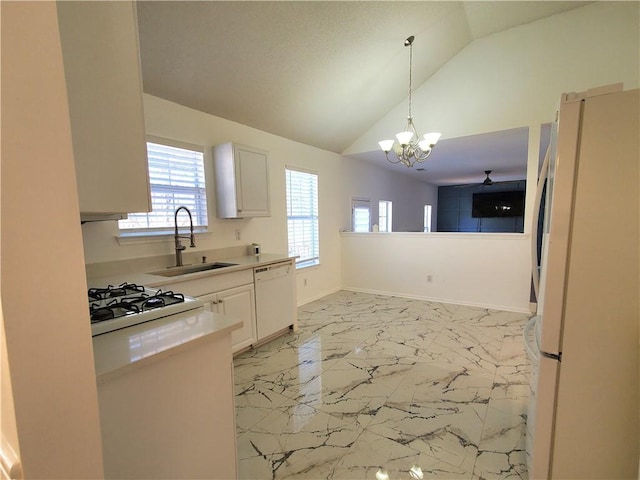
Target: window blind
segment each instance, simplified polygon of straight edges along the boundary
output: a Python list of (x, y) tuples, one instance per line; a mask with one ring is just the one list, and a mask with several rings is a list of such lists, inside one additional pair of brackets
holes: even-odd
[[(181, 206), (185, 206), (191, 211), (194, 226), (204, 227), (208, 224), (203, 152), (162, 144), (147, 142), (147, 151), (152, 207), (152, 212), (146, 213), (131, 213), (126, 220), (119, 220), (120, 229), (135, 230), (160, 230), (174, 227), (174, 218), (175, 210)], [(181, 214), (179, 225), (188, 224)], [(186, 214), (184, 218), (188, 220)]]
[(370, 200), (364, 199), (352, 198), (352, 227), (354, 232), (369, 232), (371, 227), (370, 208)]
[(353, 213), (354, 217), (354, 232), (370, 232), (370, 211), (368, 207), (356, 206)]
[(318, 200), (318, 178), (317, 174), (290, 169), (286, 169), (286, 191), (288, 238), (288, 255), (298, 255), (297, 266), (301, 267), (319, 264)]

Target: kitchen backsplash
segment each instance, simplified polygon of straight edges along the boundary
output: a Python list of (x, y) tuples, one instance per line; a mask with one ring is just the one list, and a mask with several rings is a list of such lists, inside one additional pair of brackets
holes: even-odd
[[(155, 256), (137, 258), (98, 263), (85, 264), (87, 278), (107, 276), (123, 273), (134, 273), (147, 272), (175, 265), (175, 255), (161, 255)], [(185, 251), (183, 255), (184, 265), (202, 263), (202, 257), (205, 256), (207, 262), (219, 261), (228, 258), (247, 255), (248, 249), (247, 245), (208, 250), (202, 250), (191, 252)]]

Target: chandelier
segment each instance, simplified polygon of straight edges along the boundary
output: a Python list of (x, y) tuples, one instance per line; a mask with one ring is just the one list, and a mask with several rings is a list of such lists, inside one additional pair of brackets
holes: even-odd
[[(414, 40), (414, 36), (409, 36), (404, 43), (404, 47), (409, 46), (410, 50), (408, 112), (407, 124), (405, 130), (396, 135), (397, 142), (394, 140), (383, 140), (378, 143), (384, 152), (388, 161), (394, 164), (401, 163), (410, 169), (415, 163), (424, 162), (430, 155), (441, 134), (434, 132), (425, 134), (421, 141), (413, 122), (412, 111), (412, 45)], [(388, 156), (392, 150), (396, 157)]]

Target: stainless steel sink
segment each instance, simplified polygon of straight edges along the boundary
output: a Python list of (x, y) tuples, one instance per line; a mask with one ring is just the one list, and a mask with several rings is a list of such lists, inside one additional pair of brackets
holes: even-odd
[(229, 267), (237, 265), (233, 263), (215, 262), (215, 263), (195, 265), (191, 265), (179, 267), (170, 267), (163, 271), (152, 272), (152, 274), (157, 275), (168, 277), (172, 277), (181, 275), (194, 273)]

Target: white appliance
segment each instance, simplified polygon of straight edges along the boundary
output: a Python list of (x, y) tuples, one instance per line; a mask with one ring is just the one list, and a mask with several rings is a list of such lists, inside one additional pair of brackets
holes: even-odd
[(266, 338), (285, 328), (292, 326), (294, 321), (294, 311), (296, 303), (295, 294), (295, 278), (294, 274), (295, 268), (291, 262), (287, 262), (260, 267), (254, 269), (254, 277), (256, 302), (257, 330), (258, 341)]
[[(552, 141), (545, 164), (547, 183), (541, 266), (537, 316), (532, 318), (525, 331), (525, 343), (532, 359), (531, 397), (527, 426), (527, 449), (530, 478), (568, 479), (573, 478), (638, 478), (639, 458), (639, 385), (640, 201), (638, 184), (640, 179), (640, 90), (622, 91), (621, 84), (576, 94), (566, 94), (562, 96)], [(545, 176), (543, 171), (538, 187), (542, 188)], [(538, 263), (534, 258), (534, 278)], [(534, 221), (533, 241), (537, 238)]]

